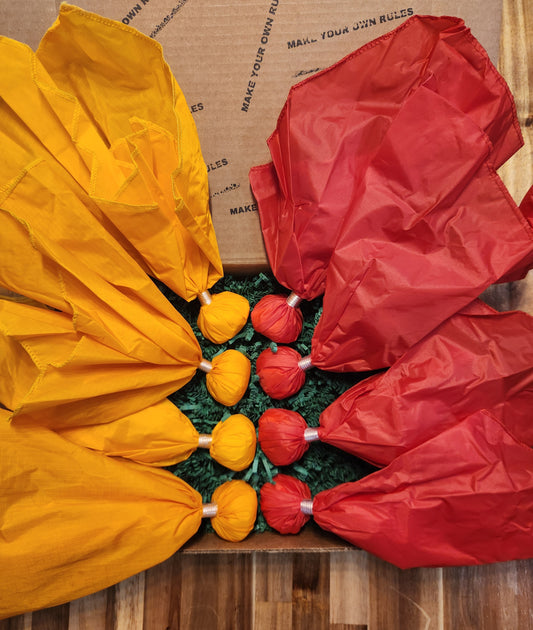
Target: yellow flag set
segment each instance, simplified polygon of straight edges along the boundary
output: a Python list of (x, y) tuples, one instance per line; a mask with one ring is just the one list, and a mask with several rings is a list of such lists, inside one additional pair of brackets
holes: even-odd
[(190, 381), (198, 369), (205, 371), (207, 391), (221, 404), (235, 407), (247, 389), (251, 362), (241, 353), (230, 349), (206, 361), (192, 328), (166, 299), (149, 276), (159, 279), (185, 300), (201, 300), (198, 325), (205, 338), (220, 344), (236, 335), (248, 319), (248, 301), (232, 293), (210, 294), (209, 289), (224, 275), (209, 211), (207, 173), (193, 120), (184, 97), (156, 42), (121, 24), (64, 4), (36, 53), (19, 42), (0, 37), (0, 147), (0, 408), (0, 567), (0, 618), (58, 603), (101, 589), (167, 558), (197, 531), (203, 513), (211, 518), (218, 534), (233, 541), (243, 539), (253, 527), (257, 507), (256, 492), (242, 480), (224, 484), (206, 509), (198, 492), (160, 467), (176, 464), (204, 446), (219, 463), (239, 472), (252, 462), (256, 445), (255, 427), (238, 412), (219, 422), (211, 435), (200, 435), (189, 419), (166, 398)]
[(257, 507), (256, 492), (242, 480), (233, 480), (220, 485), (207, 504), (203, 504), (201, 495), (186, 483), (165, 470), (141, 465), (106, 456), (70, 443), (48, 429), (37, 427), (21, 427), (7, 422), (7, 412), (0, 411), (0, 474), (2, 481), (0, 512), (2, 519), (0, 543), (0, 618), (68, 601), (102, 589), (168, 558), (197, 531), (204, 516), (210, 518), (215, 531), (225, 538), (234, 541), (242, 540), (253, 528)]

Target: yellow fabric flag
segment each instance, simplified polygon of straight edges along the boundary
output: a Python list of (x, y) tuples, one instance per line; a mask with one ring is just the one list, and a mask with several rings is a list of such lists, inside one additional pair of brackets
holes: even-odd
[(232, 542), (242, 540), (253, 528), (257, 510), (256, 492), (242, 480), (228, 481), (215, 491), (211, 503), (203, 505), (201, 495), (187, 484), (167, 471), (105, 456), (75, 445), (45, 428), (16, 426), (5, 421), (6, 412), (0, 409), (0, 525), (0, 619), (69, 601), (105, 588), (168, 558), (196, 532), (204, 515), (212, 518), (212, 524), (216, 532)]
[[(204, 360), (199, 344), (189, 324), (172, 306), (138, 265), (112, 237), (47, 161), (38, 158), (23, 169), (0, 189), (0, 285), (9, 290), (71, 315), (73, 329), (128, 357), (132, 362), (150, 364), (154, 370), (154, 379), (162, 370), (161, 379), (169, 387), (168, 374), (172, 373), (173, 389), (159, 394), (159, 400), (187, 383), (199, 368), (209, 373), (207, 387), (214, 398), (223, 404), (233, 406), (239, 401), (247, 387), (250, 374), (250, 362), (244, 355), (230, 349), (211, 362)], [(0, 165), (0, 181), (4, 181), (21, 159), (21, 150), (6, 144), (5, 158)], [(49, 375), (44, 371), (41, 377), (43, 388)], [(135, 410), (148, 406), (154, 400), (144, 403)], [(13, 336), (6, 328), (4, 335)]]
[[(82, 426), (111, 421), (132, 414), (160, 401), (180, 387), (191, 378), (194, 368), (171, 360), (159, 363), (147, 362), (121, 352), (92, 337), (75, 329), (71, 317), (63, 313), (14, 301), (0, 299), (0, 402), (12, 412), (10, 418), (28, 422), (38, 416), (39, 422), (53, 429)], [(231, 374), (231, 366), (217, 365), (216, 360), (248, 359), (234, 351), (228, 351), (213, 360), (213, 368), (207, 376), (207, 386), (213, 388), (212, 378), (216, 386), (220, 386), (218, 371), (233, 384), (242, 374)]]
[(135, 413), (116, 420), (87, 426), (71, 427), (57, 430), (63, 437), (80, 445), (113, 456), (119, 456), (144, 464), (158, 466), (170, 466), (186, 460), (199, 448), (208, 449), (211, 457), (224, 466), (236, 471), (241, 471), (248, 467), (254, 459), (256, 448), (256, 431), (252, 422), (243, 414), (234, 414), (218, 423), (211, 434), (200, 434), (188, 417), (184, 414), (168, 399), (165, 399)]
[(152, 197), (131, 161), (121, 162), (116, 160), (74, 97), (58, 89), (29, 47), (12, 39), (0, 37), (0, 54), (3, 70), (0, 74), (0, 143), (9, 160), (2, 163), (2, 177), (6, 182), (19, 173), (22, 168), (40, 158), (69, 186), (101, 223), (147, 273), (148, 269), (139, 253), (105, 215), (95, 200), (90, 198), (90, 192), (94, 187), (91, 178), (100, 177), (99, 181), (106, 186), (105, 194), (111, 198), (123, 196), (129, 212), (144, 215), (155, 207)]
[[(67, 4), (62, 4), (57, 21), (46, 33), (37, 52), (37, 57), (63, 95), (68, 95), (83, 111), (76, 111), (76, 121), (83, 120), (84, 134), (73, 128), (71, 110), (49, 99), (59, 118), (75, 133), (79, 152), (86, 157), (91, 169), (91, 194), (101, 209), (137, 250), (153, 274), (188, 301), (198, 297), (202, 304), (198, 324), (204, 335), (218, 344), (234, 336), (245, 325), (250, 305), (242, 296), (227, 292), (212, 296), (207, 290), (224, 274), (209, 208), (208, 177), (195, 124), (185, 98), (164, 57), (161, 47), (156, 41), (125, 25)], [(120, 165), (131, 170), (130, 179), (117, 191), (116, 182), (103, 165), (108, 162), (107, 148)], [(132, 188), (139, 189), (139, 178), (151, 195), (152, 203), (143, 209), (128, 206), (135, 198)]]

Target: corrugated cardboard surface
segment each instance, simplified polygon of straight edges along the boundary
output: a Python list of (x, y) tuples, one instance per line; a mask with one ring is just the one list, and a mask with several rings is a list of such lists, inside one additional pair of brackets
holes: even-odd
[[(273, 130), (290, 86), (320, 69), (327, 67), (360, 46), (397, 26), (411, 14), (454, 15), (462, 17), (493, 59), (497, 59), (501, 13), (501, 0), (416, 0), (402, 4), (399, 0), (243, 0), (112, 0), (80, 0), (72, 4), (130, 25), (161, 43), (167, 60), (184, 92), (196, 122), (209, 175), (212, 214), (223, 262), (227, 271), (251, 271), (267, 266), (257, 210), (248, 181), (249, 167), (269, 161), (266, 139)], [(0, 3), (0, 34), (20, 40), (36, 48), (42, 35), (55, 18), (60, 4), (59, 0), (20, 0)]]

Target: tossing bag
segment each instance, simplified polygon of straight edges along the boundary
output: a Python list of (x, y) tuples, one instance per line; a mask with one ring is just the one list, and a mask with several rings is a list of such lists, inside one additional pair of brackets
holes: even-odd
[(243, 414), (234, 414), (217, 423), (211, 434), (200, 434), (189, 419), (167, 398), (135, 413), (113, 421), (56, 430), (65, 438), (75, 443), (109, 455), (123, 457), (144, 464), (156, 466), (170, 466), (186, 460), (199, 448), (208, 449), (211, 457), (222, 465), (236, 471), (244, 470), (253, 462), (256, 449), (256, 431), (252, 422)]

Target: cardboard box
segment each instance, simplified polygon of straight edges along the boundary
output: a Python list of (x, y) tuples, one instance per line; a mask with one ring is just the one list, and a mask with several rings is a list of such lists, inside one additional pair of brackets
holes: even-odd
[[(101, 0), (79, 0), (78, 6), (133, 26), (161, 43), (167, 60), (185, 94), (196, 122), (209, 172), (213, 218), (226, 271), (251, 273), (267, 266), (257, 210), (248, 182), (248, 172), (251, 166), (270, 161), (266, 139), (273, 130), (290, 86), (309, 75), (328, 66), (360, 46), (397, 26), (412, 13), (461, 16), (495, 62), (498, 55), (501, 14), (501, 0), (414, 0), (405, 4), (384, 0), (379, 3), (345, 0), (257, 0), (239, 3), (228, 0), (116, 0), (112, 3)], [(228, 543), (213, 534), (196, 535), (183, 548), (184, 553), (275, 551), (326, 551), (352, 548), (348, 543), (310, 524), (299, 535), (286, 537), (273, 533), (253, 534), (242, 543)], [(1, 34), (26, 43), (36, 49), (43, 34), (56, 18), (60, 0), (20, 0), (0, 6)]]
[[(249, 2), (198, 0), (78, 0), (77, 5), (136, 28), (162, 44), (165, 56), (185, 95), (196, 122), (209, 175), (212, 215), (226, 272), (252, 272), (268, 267), (257, 209), (248, 181), (249, 168), (270, 160), (266, 139), (273, 130), (290, 87), (311, 74), (330, 65), (360, 46), (394, 28), (412, 14), (455, 15), (462, 17), (495, 62), (498, 54), (502, 0), (413, 0), (403, 3), (398, 0), (382, 0), (378, 3), (368, 0), (256, 0)], [(36, 48), (44, 32), (55, 20), (60, 0), (20, 0), (16, 3), (4, 3), (0, 9), (2, 34), (22, 41)]]

